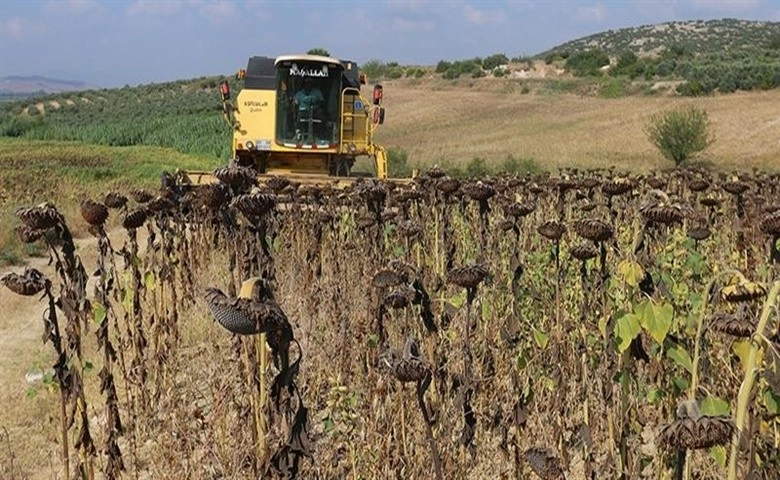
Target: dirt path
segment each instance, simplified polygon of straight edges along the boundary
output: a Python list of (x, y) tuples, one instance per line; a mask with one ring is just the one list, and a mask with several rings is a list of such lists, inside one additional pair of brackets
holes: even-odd
[[(49, 370), (54, 362), (53, 347), (42, 343), (43, 326), (42, 317), (46, 309), (46, 303), (39, 296), (25, 297), (17, 295), (4, 287), (0, 288), (0, 392), (0, 478), (55, 478), (60, 472), (59, 447), (56, 442), (59, 422), (58, 413), (58, 394), (54, 391), (48, 391), (39, 378), (42, 372)], [(75, 240), (77, 251), (89, 275), (95, 267), (97, 255), (97, 239), (91, 236)], [(53, 265), (49, 265), (47, 258), (26, 258), (25, 265), (0, 268), (0, 277), (10, 272), (23, 273), (25, 266), (35, 267), (53, 280), (56, 275)], [(122, 228), (109, 233), (114, 248), (121, 248), (126, 236)], [(92, 343), (94, 335), (91, 331), (87, 340)], [(91, 296), (92, 289), (90, 284), (86, 292)]]

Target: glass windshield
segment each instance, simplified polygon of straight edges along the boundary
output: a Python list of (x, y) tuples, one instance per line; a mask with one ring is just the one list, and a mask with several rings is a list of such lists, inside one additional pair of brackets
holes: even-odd
[(336, 146), (339, 142), (339, 102), (341, 71), (340, 65), (298, 61), (288, 61), (277, 64), (277, 73), (279, 105), (277, 109), (276, 136), (277, 143), (290, 146), (307, 145), (315, 145), (319, 147)]

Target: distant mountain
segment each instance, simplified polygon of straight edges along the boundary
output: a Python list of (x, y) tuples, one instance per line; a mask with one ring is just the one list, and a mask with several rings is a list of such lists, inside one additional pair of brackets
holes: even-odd
[(43, 93), (53, 93), (73, 91), (79, 91), (100, 88), (84, 82), (55, 79), (39, 76), (6, 76), (0, 78), (0, 95), (15, 96)]
[(539, 59), (555, 53), (571, 53), (588, 50), (599, 49), (614, 57), (630, 50), (638, 56), (657, 54), (673, 46), (683, 47), (687, 50), (698, 55), (704, 55), (717, 53), (780, 47), (780, 22), (766, 22), (729, 19), (716, 20), (680, 21), (611, 30), (569, 41), (537, 55)]

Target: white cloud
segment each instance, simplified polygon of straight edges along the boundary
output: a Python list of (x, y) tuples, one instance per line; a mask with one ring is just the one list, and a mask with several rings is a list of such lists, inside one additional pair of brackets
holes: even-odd
[(228, 20), (234, 17), (236, 13), (236, 6), (233, 2), (227, 1), (208, 1), (202, 3), (199, 8), (200, 13), (209, 20), (217, 22)]
[(95, 0), (59, 0), (55, 1), (53, 0), (45, 3), (45, 10), (53, 13), (80, 14), (97, 10), (101, 5)]
[(164, 16), (176, 14), (182, 10), (183, 2), (172, 0), (165, 1), (151, 0), (134, 0), (126, 9), (127, 14), (134, 16), (145, 16), (149, 15), (154, 16)]
[(482, 26), (486, 25), (502, 23), (505, 19), (504, 11), (493, 11), (481, 10), (469, 4), (465, 4), (463, 8), (463, 14), (465, 18), (469, 23)]
[(394, 17), (391, 21), (392, 30), (408, 33), (413, 32), (430, 32), (434, 30), (435, 26), (433, 22), (429, 21), (416, 20), (399, 17)]
[(607, 11), (606, 7), (602, 4), (594, 4), (594, 5), (578, 7), (577, 10), (577, 14), (580, 19), (589, 22), (600, 22), (604, 21), (607, 15)]
[(16, 40), (32, 36), (39, 35), (45, 32), (45, 28), (43, 24), (30, 21), (31, 20), (15, 17), (0, 22), (0, 36)]
[(694, 7), (704, 10), (725, 11), (747, 11), (752, 10), (760, 6), (764, 2), (761, 0), (691, 0)]

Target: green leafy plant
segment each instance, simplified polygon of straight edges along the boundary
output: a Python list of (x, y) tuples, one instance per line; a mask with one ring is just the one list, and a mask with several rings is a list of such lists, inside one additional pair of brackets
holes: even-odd
[(714, 135), (711, 131), (711, 125), (706, 111), (694, 106), (679, 108), (653, 115), (645, 126), (645, 133), (652, 144), (657, 147), (661, 154), (666, 158), (673, 161), (678, 165), (683, 164), (692, 157), (708, 148), (715, 140)]

